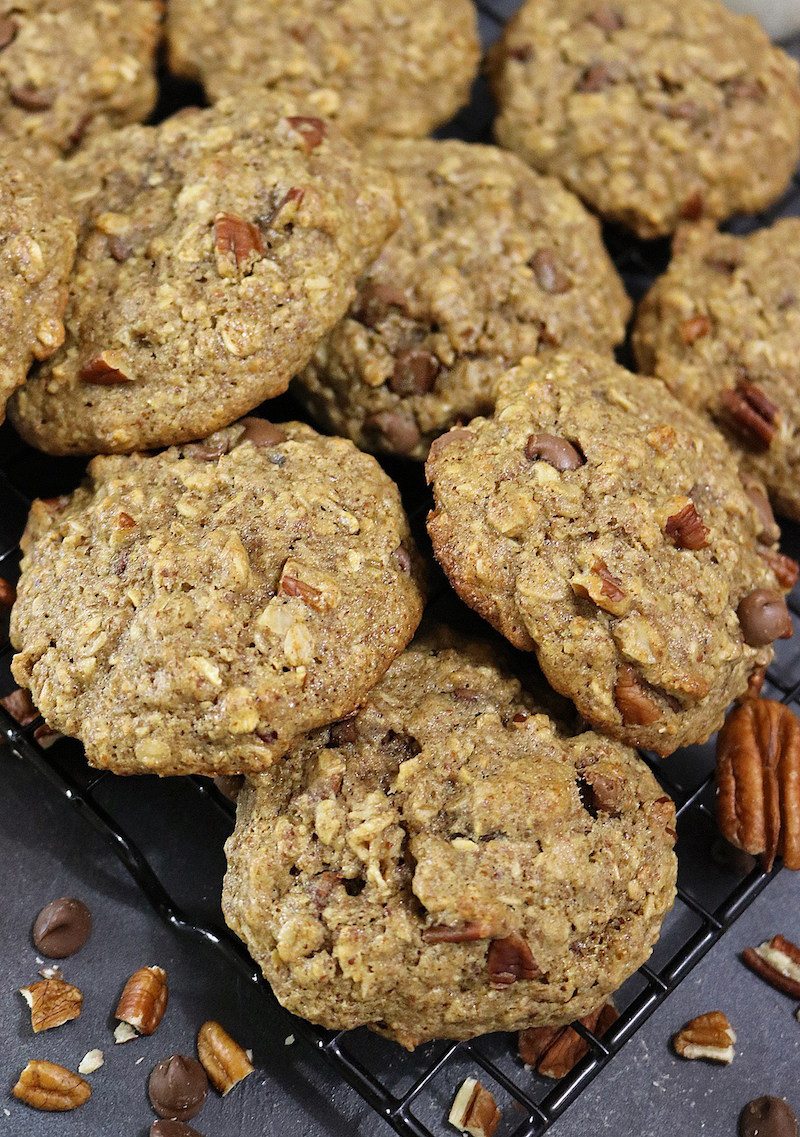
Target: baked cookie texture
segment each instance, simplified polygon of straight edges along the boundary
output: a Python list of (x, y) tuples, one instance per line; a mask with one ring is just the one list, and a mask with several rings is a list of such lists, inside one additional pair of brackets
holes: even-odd
[(733, 455), (722, 438), (701, 416), (679, 404), (659, 382), (634, 376), (604, 357), (582, 351), (520, 365), (501, 382), (495, 414), (443, 435), (433, 446), (426, 468), (436, 501), (428, 525), (436, 555), (459, 595), (519, 648), (535, 651), (548, 682), (571, 699), (588, 722), (615, 738), (665, 754), (689, 743), (703, 741), (720, 725), (728, 703), (746, 689), (750, 673), (772, 660), (772, 640), (792, 633), (780, 579), (792, 564), (777, 553), (774, 520), (767, 524), (768, 502), (753, 486), (754, 499), (744, 490)]
[(352, 711), (414, 634), (423, 606), (420, 564), (395, 486), (372, 459), (345, 440), (322, 437), (303, 424), (246, 419), (204, 441), (158, 454), (98, 457), (89, 464), (87, 481), (70, 496), (34, 504), (23, 540), (22, 574), (12, 618), (13, 670), (18, 683), (29, 688), (48, 724), (83, 741), (90, 763), (119, 773), (226, 774), (260, 771), (276, 760), (305, 732)]
[(800, 218), (787, 218), (743, 238), (717, 232), (711, 223), (682, 228), (676, 236), (673, 259), (666, 273), (655, 283), (639, 308), (633, 339), (636, 358), (642, 370), (659, 376), (681, 401), (708, 414), (740, 454), (744, 470), (764, 481), (777, 510), (800, 521), (800, 241)]
[(671, 233), (682, 219), (725, 218), (738, 211), (757, 212), (783, 193), (800, 157), (800, 87), (797, 63), (770, 41), (755, 19), (734, 14), (717, 0), (526, 0), (492, 53), (490, 66), (500, 111), (496, 124), (497, 138), (540, 171), (556, 175), (603, 216), (623, 224), (645, 238)]
[(162, 5), (155, 0), (25, 0), (8, 0), (0, 5), (0, 140), (17, 139), (44, 162), (77, 149), (84, 137), (146, 119), (156, 103), (155, 53), (160, 36)]
[(293, 1012), (336, 1030), (365, 1024), (411, 1048), (431, 1038), (466, 1038), (493, 1031), (568, 1022), (600, 1005), (648, 957), (675, 892), (674, 806), (634, 751), (589, 731), (570, 738), (498, 661), (496, 649), (430, 630), (397, 659), (354, 717), (308, 736), (276, 770), (247, 780), (238, 798), (236, 829), (226, 845), (228, 864), (222, 903), (226, 919), (260, 965), (280, 1002)]
[(170, 0), (167, 17), (167, 35), (170, 67), (179, 74), (201, 81), (211, 102), (253, 86), (290, 93), (316, 108), (316, 113), (334, 119), (346, 133), (363, 139), (372, 134), (423, 136), (452, 116), (467, 101), (480, 58), (476, 11), (470, 0), (359, 0)]
[(133, 126), (118, 134), (110, 148), (107, 140), (90, 141), (65, 169), (66, 186), (81, 220), (78, 256), (66, 315), (67, 339), (60, 352), (34, 375), (11, 411), (16, 427), (29, 442), (51, 453), (122, 452), (203, 438), (286, 388), (293, 373), (304, 366), (319, 338), (342, 317), (354, 293), (355, 281), (397, 223), (395, 192), (390, 175), (364, 166), (357, 150), (326, 123), (284, 100), (264, 92), (253, 100), (224, 100), (208, 111), (187, 110), (155, 127)]
[(77, 228), (57, 183), (51, 183), (30, 165), (18, 147), (7, 146), (0, 149), (0, 423), (4, 420), (6, 400), (23, 382), (33, 359), (45, 359), (63, 343), (65, 333), (62, 318), (67, 298), (67, 281), (75, 253)]
[(491, 412), (496, 378), (522, 358), (563, 346), (591, 346), (608, 352), (622, 340), (631, 305), (602, 242), (596, 219), (554, 179), (540, 177), (507, 151), (455, 141), (375, 139), (364, 147), (367, 160), (398, 177), (402, 223), (362, 278), (348, 314), (318, 347), (296, 385), (296, 394), (326, 427), (351, 438), (362, 448), (424, 459), (433, 439), (458, 421)]

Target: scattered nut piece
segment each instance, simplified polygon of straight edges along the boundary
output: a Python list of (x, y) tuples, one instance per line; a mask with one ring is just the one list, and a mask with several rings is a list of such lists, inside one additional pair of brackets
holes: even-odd
[(318, 611), (324, 610), (323, 593), (318, 589), (284, 572), (281, 577), (278, 588), (278, 594), (282, 596), (301, 599), (306, 605)]
[(119, 1022), (114, 1031), (114, 1036), (115, 1044), (123, 1044), (133, 1040), (139, 1037), (137, 1031), (126, 1022)]
[(58, 1027), (79, 1017), (82, 1008), (83, 996), (78, 988), (60, 979), (41, 979), (32, 985), (19, 989), (31, 1009), (31, 1023), (33, 1031), (37, 1033)]
[(216, 1021), (208, 1021), (202, 1025), (198, 1033), (197, 1046), (199, 1058), (214, 1088), (225, 1097), (237, 1084), (253, 1072), (254, 1067), (242, 1047)]
[(800, 577), (800, 566), (797, 561), (787, 555), (768, 548), (760, 549), (760, 555), (767, 563), (774, 573), (781, 588), (791, 591)]
[(163, 1018), (168, 1003), (168, 989), (166, 973), (161, 967), (149, 966), (138, 969), (126, 982), (115, 1011), (115, 1018), (135, 1029), (138, 1034), (148, 1036), (154, 1033)]
[(28, 726), (39, 717), (39, 712), (32, 700), (29, 691), (19, 688), (0, 698), (0, 703), (11, 717), (22, 727)]
[(81, 1061), (78, 1067), (78, 1073), (84, 1075), (91, 1074), (104, 1065), (104, 1054), (102, 1050), (98, 1049), (88, 1051)]
[[(526, 1066), (533, 1067), (542, 1076), (558, 1080), (570, 1073), (589, 1051), (589, 1043), (570, 1026), (529, 1028), (519, 1033), (518, 1042), (519, 1055)], [(578, 1020), (587, 1030), (600, 1038), (619, 1017), (615, 1007), (609, 1002), (591, 1014)]]
[(742, 955), (742, 959), (748, 967), (776, 989), (796, 999), (800, 999), (800, 947), (781, 935), (777, 935), (755, 948), (747, 948)]
[(22, 1072), (12, 1090), (14, 1097), (37, 1110), (55, 1112), (69, 1111), (78, 1108), (88, 1100), (92, 1092), (89, 1084), (78, 1075), (59, 1065), (43, 1060), (30, 1060)]
[(449, 1123), (455, 1128), (474, 1137), (492, 1137), (500, 1122), (502, 1115), (493, 1095), (474, 1078), (466, 1078), (455, 1096), (448, 1118)]
[(721, 1011), (713, 1011), (694, 1018), (681, 1029), (673, 1038), (673, 1046), (677, 1054), (686, 1059), (705, 1059), (727, 1065), (732, 1062), (735, 1054), (734, 1047), (736, 1036), (726, 1015)]

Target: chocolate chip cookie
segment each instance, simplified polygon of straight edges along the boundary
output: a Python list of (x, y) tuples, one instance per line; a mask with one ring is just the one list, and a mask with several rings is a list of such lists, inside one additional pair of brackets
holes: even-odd
[(470, 0), (345, 0), (179, 0), (169, 0), (167, 24), (169, 59), (174, 71), (202, 82), (211, 102), (251, 86), (288, 92), (317, 109), (315, 113), (335, 119), (347, 133), (365, 138), (372, 134), (422, 136), (452, 116), (466, 101), (480, 56), (475, 9)]
[(645, 238), (673, 232), (682, 219), (723, 219), (738, 211), (756, 212), (783, 193), (800, 157), (800, 87), (797, 63), (772, 44), (754, 18), (734, 14), (717, 0), (526, 0), (494, 50), (491, 67), (500, 113), (496, 123), (497, 138), (542, 172), (555, 174), (603, 216), (626, 225)]
[(492, 412), (495, 379), (522, 358), (562, 346), (590, 346), (609, 352), (623, 337), (630, 305), (602, 242), (597, 221), (556, 180), (538, 176), (513, 155), (493, 148), (454, 141), (374, 140), (364, 148), (368, 160), (398, 176), (402, 223), (363, 278), (348, 315), (318, 347), (297, 385), (297, 394), (326, 427), (351, 437), (360, 447), (424, 459), (432, 440), (457, 421)]
[(683, 228), (676, 237), (673, 259), (667, 272), (657, 281), (639, 308), (633, 344), (641, 369), (661, 377), (673, 393), (686, 404), (709, 414), (742, 456), (743, 468), (764, 481), (777, 508), (792, 519), (800, 520), (800, 238), (800, 218), (788, 218), (743, 238), (717, 232), (711, 224)]
[(595, 1008), (647, 959), (675, 892), (674, 807), (643, 762), (628, 748), (590, 732), (568, 736), (500, 664), (496, 650), (434, 632), (417, 641), (397, 659), (355, 716), (309, 736), (274, 770), (247, 781), (238, 798), (236, 829), (228, 842), (223, 904), (226, 919), (259, 963), (280, 1002), (293, 1012), (336, 1030), (368, 1025), (409, 1048), (432, 1038), (467, 1038), (491, 1031), (567, 1022)]
[(67, 340), (57, 356), (35, 372), (10, 413), (25, 439), (51, 453), (124, 452), (205, 437), (286, 388), (292, 375), (306, 363), (317, 341), (345, 314), (357, 279), (398, 221), (391, 176), (365, 166), (355, 148), (322, 120), (273, 95), (262, 93), (255, 100), (224, 100), (208, 111), (186, 110), (156, 127), (132, 126), (115, 136), (113, 148), (103, 138), (89, 143), (67, 166), (66, 185), (81, 219), (78, 255), (66, 316)]
[(520, 648), (535, 651), (549, 683), (573, 700), (586, 720), (612, 737), (665, 754), (684, 744), (703, 741), (719, 726), (728, 703), (746, 689), (750, 674), (772, 658), (772, 641), (791, 634), (792, 625), (783, 594), (798, 566), (778, 554), (767, 500), (752, 486), (753, 500), (741, 483), (735, 458), (722, 437), (702, 417), (677, 402), (660, 382), (634, 376), (603, 356), (576, 351), (522, 364), (501, 381), (495, 415), (453, 430), (433, 443), (427, 466), (436, 504), (428, 522), (435, 553), (460, 596)]
[(158, 454), (98, 457), (89, 464), (87, 481), (70, 496), (34, 504), (23, 540), (22, 574), (12, 615), (13, 671), (51, 725), (82, 740), (90, 763), (119, 773), (228, 774), (264, 770), (306, 732), (352, 711), (414, 634), (423, 607), (420, 566), (396, 488), (371, 456), (362, 454), (347, 440), (321, 437), (304, 424), (247, 419), (202, 441)]
[(89, 0), (0, 0), (0, 139), (16, 138), (44, 160), (75, 150), (85, 136), (146, 119), (156, 102), (155, 53), (160, 31), (161, 5), (155, 0), (128, 0), (124, 3)]
[(0, 150), (0, 423), (4, 420), (6, 401), (13, 391), (22, 384), (33, 359), (45, 359), (61, 345), (65, 335), (62, 319), (67, 297), (67, 279), (74, 257), (76, 241), (76, 226), (58, 185), (48, 181), (28, 163), (21, 151), (13, 145)]

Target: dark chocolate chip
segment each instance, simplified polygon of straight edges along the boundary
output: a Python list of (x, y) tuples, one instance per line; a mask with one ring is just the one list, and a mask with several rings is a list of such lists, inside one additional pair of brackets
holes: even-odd
[(793, 632), (792, 621), (784, 597), (778, 592), (767, 589), (756, 589), (743, 598), (736, 609), (745, 643), (754, 647), (766, 646), (775, 640), (789, 638)]
[(740, 1114), (738, 1130), (740, 1137), (798, 1137), (798, 1120), (793, 1110), (784, 1099), (766, 1095), (748, 1102)]
[(423, 395), (431, 391), (440, 368), (439, 362), (436, 356), (425, 350), (418, 348), (411, 348), (399, 352), (395, 359), (393, 372), (388, 382), (390, 389), (396, 394), (403, 396)]
[(353, 715), (333, 724), (330, 728), (329, 741), (329, 746), (335, 748), (345, 745), (356, 743), (358, 736), (358, 729)]
[(193, 1058), (182, 1055), (173, 1055), (155, 1066), (148, 1081), (148, 1094), (154, 1111), (162, 1118), (185, 1120), (195, 1117), (202, 1108), (208, 1092), (208, 1078), (201, 1064)]
[(361, 287), (354, 310), (354, 315), (361, 322), (370, 327), (375, 327), (388, 315), (391, 307), (405, 312), (408, 304), (408, 297), (404, 291), (395, 286), (374, 281), (369, 281)]
[(410, 454), (418, 444), (421, 436), (415, 421), (411, 416), (396, 411), (383, 411), (370, 416), (365, 420), (365, 427), (378, 433), (388, 449), (398, 454)]
[(74, 898), (62, 897), (51, 902), (40, 911), (33, 925), (33, 940), (37, 950), (47, 957), (61, 959), (74, 955), (83, 947), (89, 938), (92, 928), (92, 919), (90, 911), (82, 901)]
[(525, 445), (525, 456), (532, 461), (545, 461), (559, 471), (575, 470), (585, 463), (585, 459), (576, 447), (566, 440), (560, 437), (545, 433), (530, 435)]

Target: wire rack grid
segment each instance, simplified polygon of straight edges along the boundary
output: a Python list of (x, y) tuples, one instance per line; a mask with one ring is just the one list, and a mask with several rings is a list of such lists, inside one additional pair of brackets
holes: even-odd
[[(620, 1018), (602, 1038), (576, 1023), (575, 1028), (588, 1044), (588, 1054), (567, 1076), (555, 1083), (524, 1067), (516, 1054), (515, 1038), (496, 1034), (461, 1043), (433, 1042), (409, 1054), (365, 1031), (330, 1033), (282, 1012), (241, 942), (222, 926), (197, 920), (174, 900), (155, 871), (139, 835), (131, 832), (103, 799), (103, 790), (115, 777), (89, 769), (76, 742), (63, 739), (52, 744), (41, 719), (14, 702), (0, 705), (0, 737), (19, 758), (31, 764), (106, 839), (161, 919), (181, 935), (206, 943), (258, 989), (277, 1032), (288, 1029), (331, 1062), (338, 1074), (402, 1137), (441, 1137), (452, 1132), (445, 1119), (456, 1088), (465, 1076), (476, 1073), (495, 1096), (504, 1114), (496, 1137), (540, 1137), (571, 1104), (761, 892), (771, 878), (751, 858), (733, 856), (717, 841), (713, 810), (713, 745), (689, 748), (666, 760), (643, 755), (677, 805), (679, 881), (676, 903), (650, 961), (616, 995)], [(19, 540), (32, 497), (55, 495), (72, 487), (80, 476), (83, 462), (50, 459), (27, 448), (7, 426), (0, 427), (0, 576), (13, 582), (18, 572)], [(639, 297), (669, 259), (666, 243), (642, 244), (611, 228), (605, 234), (610, 251), (633, 297)], [(800, 633), (779, 643), (764, 691), (800, 712)], [(474, 103), (460, 116), (451, 132), (470, 140), (488, 140), (492, 109), (479, 83)], [(181, 779), (192, 809), (222, 810), (232, 823), (233, 807), (205, 778)], [(420, 529), (429, 502), (419, 475), (394, 466), (411, 517)], [(478, 0), (482, 37), (490, 43), (514, 7), (515, 0)], [(762, 217), (733, 224), (738, 231), (769, 222), (782, 215), (800, 215), (800, 174), (784, 200)], [(14, 690), (7, 629), (0, 625), (0, 697)], [(800, 527), (786, 526), (783, 547), (795, 557), (800, 551)], [(800, 625), (800, 585), (789, 600), (796, 633)], [(280, 400), (278, 407), (296, 417), (297, 408)], [(279, 418), (273, 402), (269, 417)], [(792, 49), (800, 55), (800, 41)]]

